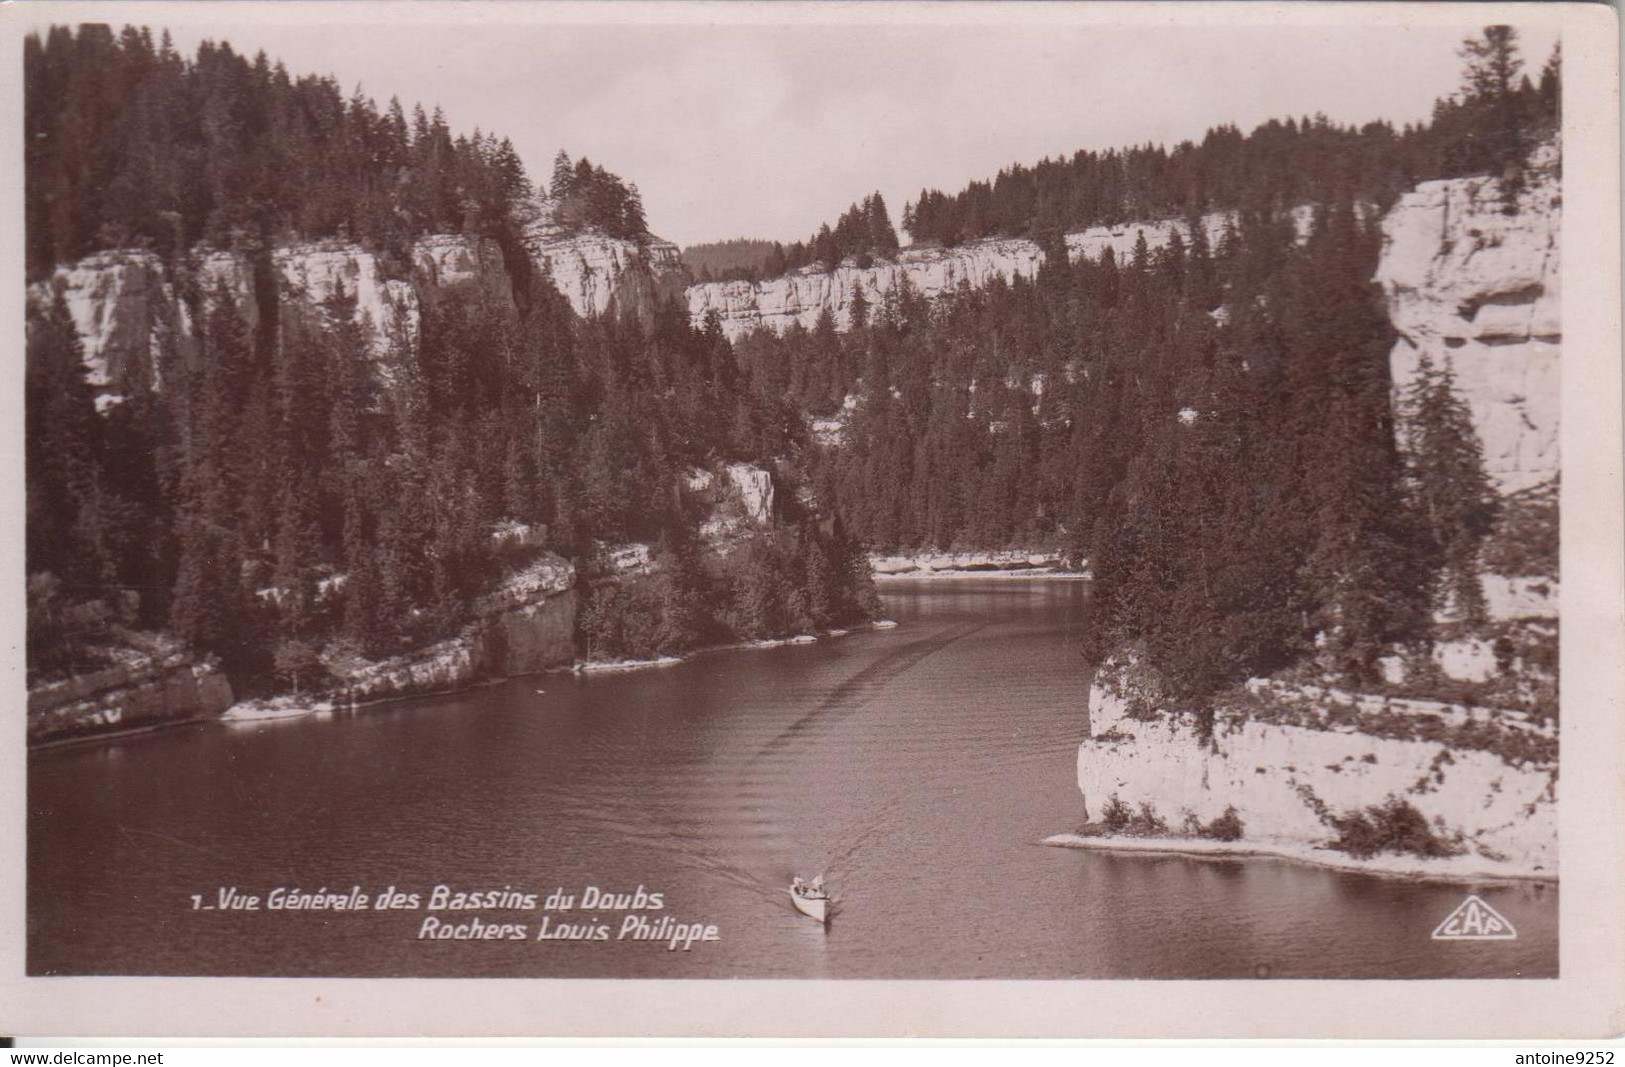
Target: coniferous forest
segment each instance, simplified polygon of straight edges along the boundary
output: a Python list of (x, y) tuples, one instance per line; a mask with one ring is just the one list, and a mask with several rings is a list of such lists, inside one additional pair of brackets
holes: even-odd
[[(1199, 224), (1154, 252), (1143, 241), (1120, 263), (1111, 251), (1073, 263), (1053, 244), (1035, 281), (994, 282), (928, 303), (906, 292), (882, 308), (853, 293), (854, 329), (841, 335), (828, 315), (811, 330), (759, 331), (738, 343), (742, 363), (816, 416), (838, 419), (841, 444), (818, 451), (814, 482), (861, 538), (878, 551), (1059, 545), (1093, 570), (1096, 612), (1088, 655), (1139, 642), (1175, 687), (1193, 696), (1324, 653), (1352, 680), (1371, 681), (1383, 650), (1430, 639), (1436, 607), (1452, 602), (1470, 616), (1481, 609), (1475, 573), (1498, 516), (1469, 417), (1446, 369), (1427, 366), (1410, 393), (1393, 403), (1388, 357), (1395, 338), (1374, 275), (1381, 243), (1377, 219), (1393, 194), (1374, 187), (1353, 141), (1321, 123), (1290, 128), (1306, 155), (1274, 174), (1334, 174), (1346, 163), (1348, 181), (1278, 190), (1261, 177), (1231, 187), (1245, 207), (1213, 247)], [(1438, 105), (1436, 125), (1408, 131), (1405, 138), (1449, 161), (1446, 171), (1488, 171), (1516, 190), (1531, 151), (1555, 128), (1560, 65), (1555, 54), (1536, 88), (1521, 78), (1515, 31), (1491, 27), (1463, 45), (1463, 93)], [(1291, 207), (1314, 204), (1307, 240), (1301, 240)], [(1238, 144), (1262, 146), (1289, 127), (1272, 123)], [(1402, 458), (1395, 426), (1412, 444)]]
[[(319, 673), (317, 650), (334, 642), (373, 658), (456, 634), (478, 596), (544, 548), (591, 567), (604, 542), (652, 542), (659, 570), (646, 582), (585, 593), (580, 643), (597, 656), (667, 653), (710, 641), (772, 637), (869, 617), (874, 599), (861, 546), (796, 503), (794, 470), (780, 469), (779, 523), (750, 537), (721, 569), (700, 559), (693, 544), (701, 517), (677, 490), (686, 471), (733, 460), (769, 465), (793, 453), (800, 416), (741, 369), (719, 331), (694, 329), (677, 304), (583, 322), (516, 248), (539, 203), (511, 145), (481, 134), (452, 137), (443, 118), (342, 97), (332, 79), (290, 78), (280, 66), (208, 43), (186, 60), (142, 30), (58, 29), (27, 42), (29, 261), (34, 274), (100, 247), (147, 247), (176, 262), (198, 240), (245, 254), (265, 280), (273, 244), (338, 235), (390, 252), (421, 233), (452, 232), (495, 239), (514, 279), (512, 301), (479, 289), (453, 289), (424, 304), (416, 344), (404, 320), (374, 324), (391, 342), (376, 372), (349, 293), (315, 309), (259, 283), (253, 327), (229, 293), (207, 293), (180, 271), (198, 351), (154, 353), (162, 390), (138, 390), (98, 415), (75, 330), (60, 293), (29, 308), (26, 381), (30, 667), (36, 676), (95, 665), (92, 648), (114, 625), (169, 630), (195, 649), (220, 656), (240, 693), (273, 689)], [(559, 222), (633, 238), (646, 232), (635, 187), (587, 161), (559, 155), (551, 204)], [(542, 545), (508, 546), (491, 532), (504, 523), (546, 531)]]
[[(649, 232), (635, 184), (560, 152), (546, 188), (533, 184), (509, 142), (478, 131), (455, 136), (441, 113), (344, 96), (333, 78), (292, 77), (277, 63), (207, 43), (190, 59), (142, 29), (58, 28), (26, 42), (27, 258), (31, 280), (96, 249), (144, 247), (175, 263), (200, 242), (245, 253), (267, 277), (270, 249), (295, 240), (342, 236), (402, 265), (416, 236), (459, 232), (496, 241), (515, 284), (511, 302), (474, 288), (424, 303), (416, 344), (401, 322), (375, 324), (393, 340), (377, 374), (343, 291), (321, 309), (286, 301), (264, 284), (252, 326), (227, 294), (185, 291), (199, 351), (155, 353), (165, 383), (98, 413), (62, 297), (30, 307), (26, 375), (30, 673), (82, 669), (89, 639), (112, 625), (168, 630), (222, 662), (247, 692), (293, 685), (334, 641), (374, 658), (454, 634), (491, 584), (544, 548), (589, 567), (605, 543), (649, 542), (660, 566), (649, 580), (589, 591), (578, 623), (584, 652), (632, 656), (837, 625), (874, 612), (866, 551), (1057, 544), (1095, 573), (1093, 655), (1138, 641), (1178, 687), (1195, 695), (1299, 661), (1320, 636), (1348, 675), (1368, 678), (1385, 647), (1424, 639), (1440, 598), (1471, 601), (1469, 575), (1497, 520), (1467, 419), (1445, 372), (1430, 369), (1396, 413), (1387, 363), (1393, 337), (1373, 278), (1381, 209), (1419, 178), (1492, 172), (1516, 188), (1531, 149), (1555, 127), (1561, 74), (1556, 54), (1535, 81), (1522, 75), (1515, 33), (1496, 26), (1466, 44), (1464, 87), (1423, 126), (1340, 128), (1321, 118), (1211, 131), (1201, 143), (1094, 153), (1012, 169), (952, 196), (925, 190), (901, 217), (916, 242), (952, 243), (997, 234), (1034, 236), (1049, 254), (1038, 276), (926, 301), (905, 291), (883, 307), (854, 298), (853, 327), (761, 332), (730, 343), (715, 319), (696, 327), (680, 305), (582, 321), (522, 252), (522, 233), (545, 203), (559, 223), (638, 241)], [(685, 472), (729, 460), (775, 469), (781, 517), (717, 564), (701, 558), (697, 515), (678, 489)], [(897, 234), (877, 192), (802, 244), (768, 250), (746, 277), (897, 252)], [(1236, 221), (1213, 243), (1199, 224), (1164, 248), (1067, 262), (1060, 234), (1096, 223), (1197, 214), (1234, 208)], [(505, 546), (490, 531), (506, 522), (546, 531), (543, 545)], [(840, 415), (839, 444), (816, 444), (808, 421)], [(1308, 203), (1314, 214), (1301, 241), (1292, 210)], [(1394, 432), (1404, 420), (1414, 447), (1402, 456)]]

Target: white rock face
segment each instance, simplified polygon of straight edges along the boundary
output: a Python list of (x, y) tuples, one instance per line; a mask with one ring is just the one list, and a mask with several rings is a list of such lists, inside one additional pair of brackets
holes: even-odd
[[(858, 269), (851, 260), (831, 272), (808, 266), (787, 275), (754, 283), (742, 281), (701, 283), (688, 287), (687, 295), (692, 322), (699, 326), (709, 312), (717, 311), (726, 334), (733, 340), (763, 326), (781, 332), (795, 322), (810, 330), (826, 308), (831, 312), (838, 331), (851, 327), (853, 293), (860, 291), (872, 310), (905, 283), (928, 299), (966, 287), (979, 288), (997, 276), (1007, 281), (1035, 278), (1045, 256), (1036, 242), (1020, 238), (992, 238), (948, 248), (910, 247), (900, 252), (896, 260)], [(1189, 224), (1183, 219), (1166, 219), (1087, 228), (1064, 236), (1069, 259), (1097, 258), (1109, 247), (1119, 262), (1131, 257), (1142, 233), (1151, 251), (1166, 246), (1176, 232), (1188, 245), (1192, 236)], [(1235, 214), (1231, 211), (1206, 214), (1201, 221), (1210, 246), (1216, 250)], [(1300, 239), (1307, 234), (1313, 212), (1306, 206), (1293, 210)]]
[[(179, 270), (171, 271), (155, 254), (137, 249), (101, 252), (57, 270), (52, 280), (30, 286), (29, 298), (37, 303), (50, 299), (53, 287), (61, 287), (83, 345), (88, 375), (103, 409), (137, 388), (164, 388), (158, 354), (169, 339), (189, 346), (194, 326), (179, 284), (189, 275), (207, 306), (226, 292), (251, 329), (258, 321), (253, 264), (244, 253), (199, 248)], [(354, 319), (365, 326), (370, 355), (380, 362), (396, 340), (413, 347), (419, 336), (422, 305), (450, 287), (483, 286), (495, 299), (513, 301), (512, 283), (496, 242), (455, 233), (420, 237), (411, 251), (410, 279), (388, 278), (378, 256), (357, 244), (331, 240), (302, 243), (272, 250), (272, 266), (283, 295), (319, 307), (341, 289), (355, 300)], [(688, 277), (674, 245), (654, 238), (641, 246), (592, 231), (571, 233), (550, 224), (535, 224), (529, 229), (526, 242), (539, 267), (549, 273), (580, 315), (599, 314), (628, 301), (642, 307), (660, 295), (680, 295)]]
[(725, 473), (732, 490), (732, 495), (738, 500), (747, 521), (755, 525), (764, 527), (771, 525), (773, 515), (774, 489), (771, 473), (763, 468), (741, 463), (732, 463), (725, 468)]
[[(383, 278), (376, 256), (356, 245), (339, 242), (314, 242), (273, 249), (272, 263), (284, 292), (315, 307), (325, 303), (341, 291), (355, 301), (354, 320), (370, 325), (369, 336), (380, 345), (385, 326), (393, 320), (395, 300), (404, 302), (411, 323), (416, 324), (417, 297), (409, 282)], [(204, 300), (214, 300), (223, 289), (232, 295), (250, 327), (258, 320), (252, 265), (244, 255), (225, 251), (208, 251), (197, 256), (195, 271)]]
[[(61, 286), (84, 348), (88, 376), (102, 403), (143, 387), (163, 390), (161, 351), (167, 341), (182, 347), (191, 344), (193, 324), (186, 302), (180, 299), (177, 279), (152, 252), (126, 250), (99, 253), (57, 270), (51, 282), (32, 285), (28, 296), (37, 302), (49, 299), (52, 286)], [(355, 300), (354, 318), (365, 325), (372, 355), (379, 358), (386, 350), (398, 303), (409, 343), (416, 341), (419, 316), (418, 294), (410, 282), (383, 278), (376, 257), (359, 246), (337, 242), (316, 242), (274, 249), (272, 267), (285, 293), (310, 304), (321, 305), (340, 289)], [(259, 320), (252, 267), (246, 255), (204, 248), (193, 255), (182, 271), (190, 275), (206, 305), (227, 293), (251, 329)]]
[(871, 567), (877, 576), (948, 574), (957, 573), (1043, 571), (1060, 569), (1066, 564), (1063, 555), (1058, 550), (1024, 549), (978, 552), (932, 552), (909, 555), (870, 556)]
[(502, 289), (507, 296), (507, 274), (500, 250), (494, 241), (459, 235), (440, 234), (421, 237), (415, 242), (413, 251), (414, 269), (423, 284), (435, 288), (474, 283), (489, 285), (495, 280), (500, 281)]
[(273, 252), (273, 262), (282, 281), (307, 302), (319, 306), (341, 291), (356, 302), (352, 318), (365, 328), (373, 356), (380, 359), (388, 350), (387, 328), (395, 320), (397, 306), (402, 310), (411, 339), (416, 340), (418, 321), (418, 298), (415, 290), (408, 281), (383, 279), (375, 255), (354, 245), (344, 244), (310, 244), (278, 249)]
[[(1065, 236), (1069, 259), (1074, 262), (1082, 258), (1099, 259), (1102, 252), (1109, 247), (1118, 263), (1131, 259), (1139, 237), (1143, 232), (1149, 249), (1154, 250), (1167, 246), (1176, 232), (1188, 248), (1192, 239), (1191, 227), (1185, 219), (1165, 219), (1092, 227)], [(1217, 250), (1224, 237), (1226, 230), (1235, 218), (1235, 212), (1211, 212), (1203, 216), (1202, 224), (1210, 249)], [(1306, 234), (1312, 215), (1310, 207), (1294, 208), (1293, 216), (1301, 237)]]
[(329, 649), (327, 667), (337, 680), (332, 692), (337, 701), (372, 701), (461, 688), (482, 678), (504, 677), (535, 672), (570, 662), (573, 658), (577, 576), (570, 562), (546, 553), (529, 566), (511, 574), (475, 604), (475, 619), (457, 637), (387, 659), (370, 661)]
[(1432, 657), (1434, 662), (1447, 677), (1455, 680), (1478, 683), (1487, 682), (1498, 674), (1499, 670), (1491, 643), (1479, 638), (1466, 638), (1439, 643), (1433, 650)]
[(619, 298), (626, 301), (630, 287), (642, 298), (663, 295), (680, 296), (688, 278), (676, 245), (660, 239), (650, 239), (642, 244), (593, 231), (570, 231), (545, 218), (528, 226), (525, 236), (526, 246), (536, 264), (548, 272), (555, 286), (564, 294), (577, 314), (583, 317), (606, 314)]
[(1509, 577), (1493, 574), (1483, 574), (1480, 578), (1489, 617), (1494, 621), (1555, 620), (1558, 616), (1558, 607), (1560, 600), (1560, 583), (1552, 579), (1540, 577)]
[(1147, 802), (1177, 830), (1187, 812), (1208, 823), (1233, 805), (1244, 824), (1244, 840), (1289, 845), (1317, 846), (1337, 836), (1316, 811), (1311, 796), (1335, 814), (1384, 803), (1391, 795), (1403, 798), (1448, 835), (1459, 833), (1470, 849), (1519, 873), (1558, 873), (1557, 774), (1555, 766), (1531, 764), (1513, 767), (1491, 752), (1446, 748), (1438, 743), (1380, 738), (1343, 730), (1247, 721), (1232, 729), (1221, 724), (1210, 746), (1187, 720), (1140, 721), (1129, 717), (1125, 698), (1096, 686), (1090, 691), (1090, 736), (1078, 748), (1078, 783), (1092, 818), (1113, 794), (1134, 809)]
[(714, 552), (728, 552), (737, 541), (755, 529), (772, 525), (775, 493), (771, 471), (748, 464), (734, 463), (717, 469), (693, 468), (683, 475), (683, 489), (686, 497), (707, 511), (699, 526), (700, 536)]
[(831, 272), (808, 267), (765, 282), (711, 282), (688, 287), (687, 296), (692, 321), (698, 326), (712, 310), (719, 313), (725, 334), (734, 339), (764, 325), (779, 332), (795, 322), (811, 330), (826, 307), (833, 314), (838, 330), (851, 327), (853, 293), (860, 291), (872, 310), (905, 282), (928, 298), (963, 287), (983, 287), (995, 274), (1007, 279), (1035, 276), (1044, 256), (1035, 243), (1019, 239), (995, 239), (947, 249), (933, 248), (903, 250), (896, 263), (879, 263), (868, 268), (844, 265)]
[(1515, 213), (1510, 215), (1498, 181), (1481, 177), (1426, 182), (1400, 198), (1383, 221), (1384, 245), (1376, 279), (1384, 287), (1392, 323), (1401, 336), (1390, 356), (1396, 398), (1403, 398), (1424, 354), (1437, 366), (1450, 365), (1483, 444), (1486, 470), (1502, 493), (1512, 493), (1538, 484), (1558, 474), (1561, 326), (1561, 199), (1558, 181), (1549, 169), (1535, 168)]
[(103, 396), (118, 395), (146, 383), (159, 388), (156, 355), (165, 337), (187, 332), (188, 321), (157, 255), (143, 251), (113, 251), (94, 254), (57, 271), (51, 283), (38, 283), (29, 289), (29, 298), (39, 304), (51, 299), (53, 285), (60, 288), (82, 344), (88, 381)]

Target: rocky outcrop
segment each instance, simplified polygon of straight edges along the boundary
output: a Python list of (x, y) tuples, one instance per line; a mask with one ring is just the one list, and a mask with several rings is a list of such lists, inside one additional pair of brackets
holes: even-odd
[(525, 236), (526, 247), (537, 266), (546, 272), (577, 313), (584, 317), (607, 314), (613, 309), (647, 310), (660, 298), (682, 299), (689, 277), (676, 245), (654, 237), (641, 242), (612, 237), (595, 230), (571, 231), (545, 218), (528, 226)]
[[(772, 471), (749, 464), (731, 463), (687, 470), (678, 486), (678, 500), (698, 521), (699, 549), (714, 558), (724, 558), (759, 531), (771, 527), (775, 520), (775, 486)], [(636, 581), (656, 574), (662, 566), (651, 545), (643, 542), (600, 543), (590, 562), (584, 566), (583, 581), (590, 587)]]
[(1484, 449), (1485, 468), (1495, 485), (1507, 495), (1540, 484), (1558, 474), (1561, 341), (1561, 199), (1553, 149), (1539, 154), (1522, 195), (1512, 204), (1495, 178), (1477, 177), (1425, 182), (1399, 199), (1382, 222), (1384, 245), (1376, 280), (1384, 287), (1392, 323), (1400, 335), (1390, 356), (1395, 395), (1401, 398), (1415, 378), (1422, 358), (1453, 368), (1457, 390), (1469, 406)]
[(1036, 243), (1006, 238), (947, 248), (907, 249), (895, 261), (863, 268), (847, 264), (829, 272), (810, 267), (757, 283), (741, 281), (704, 283), (688, 287), (687, 296), (691, 319), (698, 325), (715, 311), (726, 334), (733, 339), (762, 327), (780, 331), (795, 323), (811, 330), (826, 309), (833, 315), (837, 329), (850, 328), (854, 296), (859, 293), (871, 308), (878, 307), (905, 284), (929, 298), (964, 286), (973, 288), (985, 285), (992, 278), (1034, 277), (1043, 257)]
[(730, 497), (737, 502), (747, 521), (753, 525), (763, 527), (771, 525), (774, 509), (774, 486), (771, 473), (765, 469), (744, 463), (731, 463), (724, 468), (724, 474), (731, 489)]
[[(141, 251), (96, 253), (57, 271), (53, 283), (62, 293), (80, 339), (89, 383), (97, 391), (99, 408), (122, 400), (129, 389), (163, 388), (161, 353), (190, 334), (190, 321), (163, 264), (155, 254)], [(49, 299), (51, 288), (40, 284), (30, 289), (31, 300)]]
[[(872, 310), (906, 286), (928, 299), (965, 287), (978, 288), (997, 277), (1007, 281), (1035, 278), (1045, 256), (1037, 243), (1021, 238), (993, 238), (950, 247), (910, 247), (894, 259), (859, 268), (851, 259), (831, 272), (808, 266), (783, 276), (754, 283), (742, 281), (700, 283), (689, 287), (687, 297), (692, 321), (698, 326), (714, 311), (729, 338), (736, 338), (762, 327), (781, 332), (794, 323), (811, 330), (827, 309), (838, 330), (850, 329), (854, 296), (859, 293)], [(1175, 233), (1188, 243), (1192, 236), (1189, 223), (1182, 219), (1163, 219), (1088, 228), (1064, 236), (1069, 259), (1098, 258), (1108, 247), (1119, 260), (1131, 256), (1141, 235), (1152, 250), (1168, 245)], [(1216, 212), (1203, 216), (1202, 223), (1209, 245), (1216, 248), (1233, 219), (1233, 212)], [(1294, 212), (1300, 235), (1307, 232), (1311, 209), (1301, 208)]]
[(176, 644), (150, 635), (141, 640), (144, 647), (119, 649), (116, 655), (120, 663), (30, 688), (27, 700), (27, 738), (30, 745), (101, 733), (122, 732), (215, 717), (233, 704), (233, 692), (226, 676), (211, 663), (197, 661)]
[(767, 469), (744, 463), (730, 463), (711, 469), (696, 468), (686, 474), (682, 488), (685, 500), (706, 512), (700, 527), (701, 537), (715, 549), (721, 549), (753, 529), (771, 526), (775, 515), (775, 487), (772, 473)]
[(1557, 876), (1557, 779), (1554, 730), (1548, 725), (1488, 710), (1329, 692), (1285, 694), (1263, 685), (1250, 695), (1251, 707), (1218, 709), (1211, 723), (1163, 706), (1136, 667), (1117, 660), (1101, 670), (1090, 689), (1087, 734), (1078, 751), (1078, 783), (1092, 818), (1113, 798), (1137, 812), (1144, 804), (1176, 829), (1189, 817), (1206, 825), (1233, 808), (1242, 823), (1244, 841), (1293, 849), (1319, 849), (1338, 836), (1330, 819), (1400, 799), (1422, 813), (1439, 839), (1507, 874)]
[(556, 556), (545, 555), (535, 563), (515, 573), (476, 604), (474, 620), (458, 637), (380, 661), (331, 658), (327, 664), (336, 682), (331, 686), (334, 699), (369, 702), (411, 695), (455, 690), (480, 681), (538, 672), (573, 661), (576, 600), (574, 567)]
[(512, 284), (499, 246), (494, 240), (470, 238), (464, 235), (429, 235), (416, 240), (413, 250), (413, 290), (426, 296), (459, 286), (481, 286), (495, 298), (511, 303), (513, 299)]
[[(331, 648), (323, 660), (330, 676), (305, 705), (290, 698), (257, 702), (245, 719), (265, 718), (265, 709), (282, 706), (293, 712), (301, 707), (372, 701), (459, 689), (479, 682), (538, 672), (572, 663), (575, 653), (576, 574), (570, 562), (545, 553), (539, 559), (510, 575), (474, 605), (473, 619), (457, 637), (382, 660), (369, 660)], [(28, 742), (34, 744), (185, 722), (215, 720), (233, 706), (233, 691), (225, 675), (211, 663), (198, 662), (169, 637), (144, 634), (128, 636), (138, 646), (109, 650), (120, 661), (113, 666), (34, 686), (28, 694)]]
[(989, 574), (1019, 574), (1040, 575), (1067, 571), (1067, 561), (1064, 553), (1058, 550), (1033, 549), (1029, 550), (1012, 549), (976, 552), (927, 552), (899, 555), (871, 555), (870, 562), (876, 577), (914, 577)]
[(1287, 854), (1310, 855), (1340, 836), (1336, 821), (1399, 801), (1420, 813), (1437, 839), (1477, 864), (1474, 871), (1555, 877), (1557, 873), (1556, 615), (1555, 540), (1561, 329), (1560, 278), (1561, 201), (1553, 151), (1540, 153), (1515, 204), (1495, 178), (1479, 177), (1427, 182), (1400, 198), (1381, 222), (1384, 243), (1377, 273), (1398, 338), (1390, 357), (1396, 407), (1402, 405), (1424, 359), (1449, 368), (1483, 445), (1486, 472), (1517, 519), (1498, 532), (1483, 584), (1489, 624), (1470, 626), (1444, 612), (1448, 631), (1414, 663), (1397, 653), (1380, 662), (1389, 693), (1423, 671), (1439, 685), (1473, 693), (1476, 705), (1462, 705), (1258, 679), (1198, 715), (1160, 698), (1153, 673), (1131, 660), (1114, 660), (1098, 672), (1090, 691), (1087, 736), (1078, 750), (1078, 783), (1093, 816), (1113, 799), (1134, 811), (1144, 805), (1174, 827), (1209, 825), (1233, 808), (1245, 840)]
[[(480, 287), (496, 299), (514, 301), (513, 284), (497, 242), (458, 234), (438, 234), (417, 239), (406, 263), (351, 242), (325, 240), (279, 247), (258, 261), (246, 252), (201, 248), (170, 263), (145, 250), (108, 250), (59, 268), (51, 279), (29, 287), (29, 299), (41, 303), (60, 289), (81, 339), (88, 376), (103, 410), (135, 390), (166, 388), (164, 376), (191, 361), (196, 312), (227, 295), (252, 329), (258, 322), (268, 293), (318, 310), (340, 292), (353, 301), (353, 319), (364, 326), (370, 353), (381, 369), (394, 344), (416, 344), (422, 307), (452, 288)], [(674, 245), (656, 238), (634, 243), (593, 230), (568, 231), (552, 223), (532, 223), (524, 242), (538, 271), (550, 277), (580, 315), (602, 315), (614, 310), (646, 311), (660, 298), (681, 299), (688, 277)]]

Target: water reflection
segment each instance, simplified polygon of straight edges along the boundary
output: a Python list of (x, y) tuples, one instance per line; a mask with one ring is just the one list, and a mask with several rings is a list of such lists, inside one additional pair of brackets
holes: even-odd
[[(34, 755), (29, 778), (29, 969), (35, 973), (724, 977), (1142, 977), (1471, 976), (1555, 974), (1557, 891), (1541, 886), (1475, 887), (1518, 926), (1519, 940), (1442, 947), (1428, 935), (1468, 889), (1387, 881), (1274, 862), (1119, 856), (1038, 847), (1035, 842), (1082, 820), (1074, 767), (1086, 682), (1076, 650), (1088, 604), (1084, 582), (929, 581), (883, 587), (898, 628), (798, 647), (707, 656), (675, 669), (597, 678), (554, 676), (262, 729), (195, 728)], [(676, 919), (717, 922), (723, 940), (672, 953), (646, 944), (420, 942), (421, 913), (243, 915), (190, 911), (189, 895), (224, 885), (429, 889), (433, 884), (660, 890)], [(827, 931), (797, 914), (783, 892), (793, 875), (825, 872), (840, 900)]]

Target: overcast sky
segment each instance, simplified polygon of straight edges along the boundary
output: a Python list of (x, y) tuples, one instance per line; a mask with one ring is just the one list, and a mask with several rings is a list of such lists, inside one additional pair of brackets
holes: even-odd
[[(1435, 97), (1455, 90), (1460, 64), (1454, 49), (1474, 25), (1396, 29), (1359, 26), (1304, 28), (1033, 26), (653, 26), (231, 25), (214, 6), (208, 23), (169, 22), (177, 45), (190, 53), (205, 36), (284, 60), (291, 73), (335, 74), (347, 92), (358, 84), (383, 107), (390, 96), (443, 108), (455, 132), (480, 128), (510, 136), (534, 178), (545, 179), (557, 149), (588, 157), (640, 186), (652, 230), (681, 244), (743, 236), (798, 240), (875, 188), (884, 194), (894, 220), (925, 185), (950, 192), (1011, 162), (1150, 141), (1172, 144), (1224, 121), (1249, 129), (1266, 118), (1322, 112), (1345, 123), (1387, 118), (1397, 125), (1427, 117)], [(1523, 30), (1527, 71), (1536, 77), (1556, 38), (1554, 29)]]

